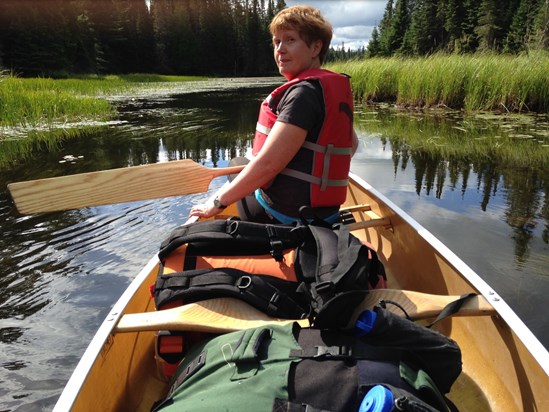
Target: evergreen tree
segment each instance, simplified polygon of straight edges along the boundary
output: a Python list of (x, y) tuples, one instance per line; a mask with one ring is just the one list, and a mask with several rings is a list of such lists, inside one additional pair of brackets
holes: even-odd
[(508, 33), (506, 37), (504, 50), (508, 52), (518, 52), (526, 49), (527, 45), (530, 44), (535, 36), (535, 22), (541, 2), (538, 0), (521, 0), (513, 19)]
[(479, 38), (479, 49), (483, 51), (489, 50), (492, 51), (499, 51), (501, 48), (503, 37), (503, 30), (504, 16), (506, 1), (502, 0), (482, 0), (479, 10), (478, 26), (474, 29)]
[(434, 52), (439, 45), (438, 36), (441, 30), (438, 26), (437, 21), (437, 5), (434, 1), (426, 0), (417, 0), (416, 5), (411, 18), (410, 28), (407, 32), (405, 38), (405, 44), (408, 54), (414, 54), (425, 55)]
[(143, 0), (106, 0), (104, 1), (92, 1), (88, 2), (90, 22), (95, 33), (96, 67), (99, 72), (106, 73), (125, 73), (150, 70), (153, 57), (152, 42), (149, 41), (152, 31), (152, 23), (149, 16), (149, 12)]
[(231, 6), (229, 0), (208, 0), (200, 2), (199, 14), (200, 18), (199, 30), (200, 48), (200, 66), (202, 69), (202, 73), (213, 74), (226, 74), (229, 68), (226, 62), (230, 62), (234, 60), (234, 46), (235, 37), (232, 23), (229, 11)]
[(71, 66), (66, 54), (67, 49), (66, 34), (63, 14), (64, 6), (62, 0), (53, 0), (47, 3), (24, 0), (17, 1), (5, 0), (3, 6), (3, 10), (7, 15), (6, 26), (2, 28), (3, 34), (3, 59), (6, 66), (21, 75), (32, 76), (67, 73)]
[(478, 6), (478, 0), (464, 0), (464, 17), (462, 25), (462, 36), (460, 40), (460, 50), (464, 52), (474, 52), (478, 48), (479, 38), (475, 30), (478, 22), (479, 9)]
[(404, 37), (410, 25), (410, 18), (408, 6), (408, 0), (397, 0), (394, 13), (392, 17), (387, 40), (387, 46), (388, 50), (391, 54), (397, 52), (402, 52), (402, 48), (404, 41)]
[[(150, 11), (145, 0), (0, 0), (0, 68), (12, 69), (20, 75), (66, 75), (91, 72), (102, 73), (153, 72), (184, 74), (257, 75), (273, 73), (271, 38), (268, 27), (275, 14), (286, 6), (283, 0), (150, 0)], [(425, 55), (441, 50), (467, 53), (483, 50), (519, 52), (533, 46), (549, 49), (549, 0), (387, 0), (382, 20), (374, 29), (368, 47), (353, 51), (342, 45), (331, 49), (327, 59), (350, 59), (362, 56), (386, 56), (396, 54)]]
[(387, 0), (387, 2), (382, 19), (379, 26), (380, 40), (380, 55), (385, 55), (387, 56), (393, 53), (389, 49), (388, 41), (389, 43), (389, 33), (390, 33), (393, 16), (393, 0)]
[(465, 17), (465, 12), (464, 5), (462, 0), (447, 0), (446, 6), (444, 27), (447, 33), (448, 37), (447, 47), (449, 51), (454, 51), (458, 52), (461, 51), (460, 40), (463, 34), (462, 30)]
[(367, 54), (369, 57), (373, 57), (377, 56), (381, 54), (381, 47), (379, 33), (377, 27), (374, 27), (372, 31), (371, 37), (367, 48)]
[(538, 47), (543, 49), (549, 51), (549, 0), (542, 0), (537, 13), (534, 26), (534, 35), (533, 39), (535, 47)]

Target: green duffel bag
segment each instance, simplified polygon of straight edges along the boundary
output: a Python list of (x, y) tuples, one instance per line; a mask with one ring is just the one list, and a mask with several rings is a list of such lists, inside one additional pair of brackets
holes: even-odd
[(168, 395), (153, 407), (154, 411), (318, 411), (358, 411), (364, 396), (375, 386), (382, 385), (394, 395), (394, 403), (398, 401), (402, 411), (448, 411), (447, 400), (443, 397), (461, 371), (461, 353), (456, 343), (442, 334), (426, 328), (376, 307), (377, 320), (374, 329), (364, 337), (339, 331), (302, 328), (296, 323), (261, 327), (222, 335), (194, 347), (182, 361), (174, 378)]

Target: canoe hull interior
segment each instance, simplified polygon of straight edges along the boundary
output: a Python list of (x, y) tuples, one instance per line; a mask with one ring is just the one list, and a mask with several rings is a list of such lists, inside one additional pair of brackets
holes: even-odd
[[(358, 178), (353, 177), (345, 206), (370, 205), (366, 210), (352, 213), (357, 222), (353, 234), (372, 244), (384, 262), (388, 271), (389, 287), (446, 295), (459, 295), (470, 292), (482, 293), (498, 311), (498, 316), (457, 317), (445, 320), (436, 325), (436, 329), (455, 339), (463, 350), (463, 372), (454, 385), (449, 397), (461, 411), (549, 411), (549, 381), (547, 373), (547, 352), (516, 317), (508, 307), (489, 287), (482, 279), (428, 232)], [(106, 325), (102, 336), (96, 336), (81, 363), (88, 357), (89, 367), (78, 367), (54, 410), (90, 411), (94, 410), (115, 411), (149, 411), (153, 403), (160, 399), (167, 390), (167, 383), (159, 378), (154, 357), (154, 332), (136, 332), (112, 334)], [(155, 281), (158, 266), (153, 259), (136, 279), (134, 290), (122, 297), (111, 316), (118, 318), (124, 313), (138, 313), (154, 310), (154, 302), (150, 299), (148, 287)], [(542, 354), (536, 358), (532, 352)]]

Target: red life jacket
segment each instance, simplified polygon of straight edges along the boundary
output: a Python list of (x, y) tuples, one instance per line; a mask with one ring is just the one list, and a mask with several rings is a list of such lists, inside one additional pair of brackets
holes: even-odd
[(321, 69), (312, 69), (304, 72), (293, 80), (287, 82), (273, 91), (262, 104), (256, 128), (252, 152), (254, 156), (259, 153), (278, 117), (270, 108), (269, 103), (273, 100), (278, 101), (288, 88), (301, 81), (312, 79), (319, 80), (323, 91), (325, 111), (325, 118), (317, 140), (313, 141), (306, 140), (300, 150), (310, 150), (314, 152), (313, 161), (309, 172), (307, 173), (289, 168), (284, 169), (281, 173), (308, 182), (310, 186), (311, 207), (338, 206), (345, 201), (352, 153), (353, 131), (353, 100), (349, 78), (344, 75)]

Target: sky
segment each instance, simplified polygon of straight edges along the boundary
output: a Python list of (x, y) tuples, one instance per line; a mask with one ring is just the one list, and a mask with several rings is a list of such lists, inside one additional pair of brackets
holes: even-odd
[(341, 48), (343, 43), (345, 48), (355, 50), (367, 45), (370, 38), (373, 27), (378, 26), (388, 0), (350, 0), (346, 1), (328, 0), (313, 0), (309, 1), (305, 0), (285, 0), (287, 6), (297, 5), (296, 4), (313, 6), (319, 9), (324, 17), (331, 23), (334, 29), (334, 35), (332, 41), (331, 46), (335, 48)]

